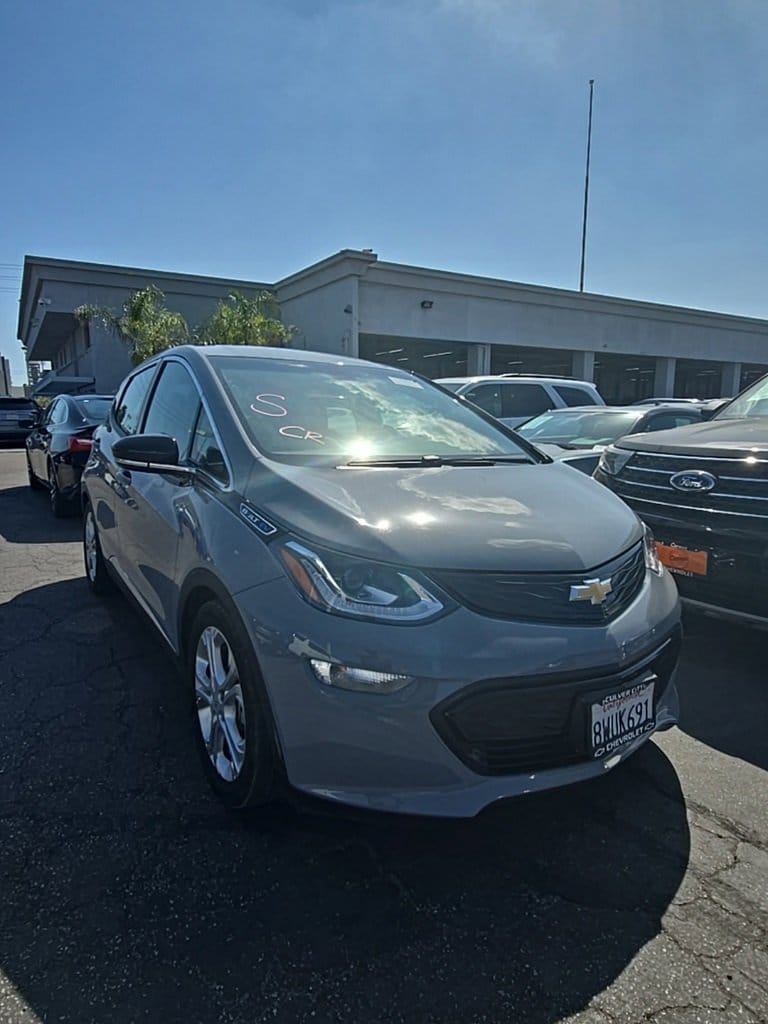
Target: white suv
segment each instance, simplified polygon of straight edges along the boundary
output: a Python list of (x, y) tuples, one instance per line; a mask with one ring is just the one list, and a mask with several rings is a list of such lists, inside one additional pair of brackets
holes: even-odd
[(593, 383), (565, 377), (554, 377), (534, 375), (503, 374), (488, 376), (456, 377), (437, 379), (435, 383), (462, 396), (506, 425), (512, 427), (518, 426), (535, 416), (554, 408), (606, 404)]

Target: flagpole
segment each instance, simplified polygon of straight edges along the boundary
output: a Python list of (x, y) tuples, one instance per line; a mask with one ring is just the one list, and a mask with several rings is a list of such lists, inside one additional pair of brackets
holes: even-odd
[(581, 250), (580, 280), (579, 287), (580, 292), (584, 292), (585, 259), (588, 203), (592, 124), (593, 95), (594, 79), (589, 80), (589, 106), (586, 160), (585, 181), (583, 215)]

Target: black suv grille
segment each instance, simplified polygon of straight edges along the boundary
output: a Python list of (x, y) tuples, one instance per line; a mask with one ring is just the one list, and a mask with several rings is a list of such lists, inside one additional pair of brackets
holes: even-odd
[(502, 775), (558, 767), (591, 759), (588, 749), (586, 715), (589, 704), (652, 673), (658, 678), (654, 693), (654, 710), (667, 687), (679, 655), (681, 636), (678, 630), (651, 655), (627, 669), (602, 675), (569, 677), (555, 676), (497, 679), (477, 683), (434, 708), (430, 715), (433, 725), (447, 746), (472, 770), (483, 775)]
[[(751, 518), (768, 518), (768, 460), (756, 460), (751, 462), (744, 458), (713, 458), (692, 456), (663, 455), (639, 452), (634, 455), (615, 480), (614, 489), (631, 503), (671, 505), (679, 508)], [(710, 492), (684, 492), (673, 487), (669, 480), (678, 472), (702, 470), (712, 475), (717, 482)]]
[[(512, 574), (430, 571), (429, 575), (464, 605), (491, 617), (533, 622), (581, 625), (586, 624), (600, 625), (616, 617), (627, 608), (638, 595), (645, 577), (644, 549), (640, 543), (614, 560), (592, 569), (578, 573), (538, 573)], [(612, 588), (603, 603), (592, 604), (589, 600), (571, 601), (571, 587), (584, 585), (586, 580), (610, 580)]]

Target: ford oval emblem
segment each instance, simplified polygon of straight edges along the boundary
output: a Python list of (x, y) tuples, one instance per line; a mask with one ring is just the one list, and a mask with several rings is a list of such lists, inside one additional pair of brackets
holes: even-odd
[(671, 486), (680, 491), (687, 492), (706, 493), (712, 490), (716, 486), (717, 480), (711, 473), (701, 470), (691, 470), (678, 472), (672, 475), (670, 479)]

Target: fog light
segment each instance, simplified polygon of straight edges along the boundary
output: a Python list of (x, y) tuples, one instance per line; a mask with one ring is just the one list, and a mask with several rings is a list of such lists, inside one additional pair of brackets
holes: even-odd
[(410, 676), (349, 667), (311, 658), (310, 663), (318, 680), (325, 685), (348, 690), (371, 693), (388, 694), (401, 690), (413, 681), (413, 677)]

